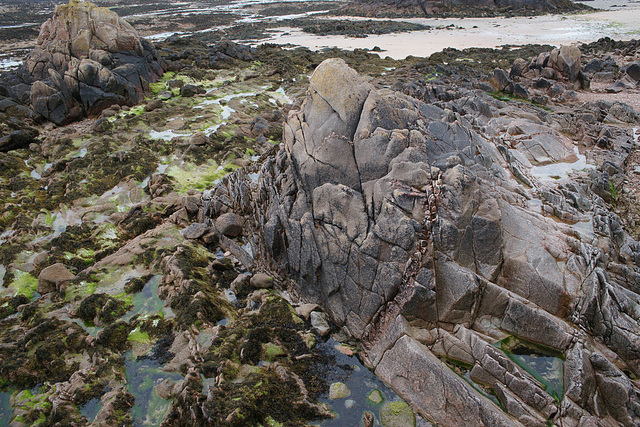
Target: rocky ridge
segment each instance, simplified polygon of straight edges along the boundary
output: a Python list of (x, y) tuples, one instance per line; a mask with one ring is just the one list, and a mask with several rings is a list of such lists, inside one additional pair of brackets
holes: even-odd
[[(637, 125), (638, 117), (622, 104), (588, 103), (571, 110), (556, 108), (546, 110), (529, 103), (505, 103), (482, 91), (452, 86), (445, 90), (436, 83), (412, 83), (411, 96), (393, 90), (376, 88), (339, 60), (327, 60), (315, 70), (301, 111), (290, 114), (284, 129), (284, 148), (261, 167), (257, 184), (238, 171), (204, 197), (211, 218), (230, 211), (243, 215), (252, 235), (252, 264), (293, 277), (300, 297), (323, 307), (337, 324), (362, 341), (371, 367), (431, 421), (447, 425), (636, 425), (640, 420), (638, 389), (635, 380), (640, 372), (637, 281), (640, 271), (636, 255), (637, 241), (626, 232), (610, 204), (626, 160), (634, 148), (634, 132), (623, 124)], [(515, 354), (548, 358), (550, 365), (542, 369)], [(568, 67), (569, 82), (578, 78)], [(609, 143), (597, 144), (604, 135)]]
[(555, 13), (584, 10), (589, 8), (579, 3), (569, 0), (443, 0), (378, 0), (373, 2), (365, 0), (354, 0), (340, 10), (363, 16), (391, 17), (402, 16), (438, 16), (442, 17), (465, 16), (532, 15), (546, 13)]

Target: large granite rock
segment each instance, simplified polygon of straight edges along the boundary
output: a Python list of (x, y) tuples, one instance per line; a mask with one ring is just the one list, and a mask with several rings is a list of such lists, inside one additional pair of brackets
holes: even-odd
[(152, 45), (140, 37), (133, 27), (109, 9), (96, 6), (90, 2), (71, 0), (68, 5), (57, 6), (54, 15), (42, 25), (36, 47), (25, 60), (29, 77), (33, 83), (30, 94), (30, 101), (33, 109), (56, 124), (64, 124), (80, 117), (97, 115), (104, 109), (114, 104), (135, 105), (143, 99), (149, 83), (154, 82), (163, 72), (162, 61)]
[[(437, 89), (422, 91), (422, 100), (387, 89), (377, 89), (338, 59), (329, 59), (316, 69), (300, 111), (291, 113), (284, 127), (284, 149), (262, 165), (257, 185), (244, 171), (235, 172), (203, 197), (211, 221), (229, 209), (244, 216), (254, 258), (246, 263), (291, 277), (300, 296), (323, 307), (335, 323), (363, 342), (370, 365), (423, 415), (439, 425), (639, 425), (640, 397), (634, 380), (640, 373), (640, 244), (623, 231), (618, 218), (594, 189), (621, 170), (631, 147), (629, 132), (593, 119), (586, 129), (585, 111), (550, 113), (532, 106), (507, 104), (478, 91), (458, 89), (444, 100), (436, 98)], [(590, 155), (600, 168), (581, 164), (573, 138), (593, 147), (596, 137), (608, 132), (611, 150), (593, 150)], [(604, 108), (599, 117), (615, 113), (615, 106), (600, 104), (582, 108)], [(499, 408), (490, 397), (497, 396)]]

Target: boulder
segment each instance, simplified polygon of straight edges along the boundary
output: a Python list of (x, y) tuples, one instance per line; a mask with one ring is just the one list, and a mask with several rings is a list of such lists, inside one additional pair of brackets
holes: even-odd
[(215, 226), (218, 231), (224, 235), (228, 237), (235, 237), (243, 233), (243, 222), (241, 217), (234, 213), (226, 213), (218, 217), (215, 222)]
[(640, 61), (637, 61), (632, 63), (627, 66), (625, 71), (628, 76), (632, 78), (635, 82), (640, 82)]
[(38, 277), (37, 292), (43, 295), (57, 290), (61, 283), (75, 279), (75, 275), (69, 271), (65, 265), (61, 263), (57, 263), (43, 269), (40, 273)]
[(0, 138), (0, 152), (4, 152), (12, 150), (24, 148), (28, 148), (31, 143), (37, 142), (38, 141), (34, 138), (38, 136), (38, 132), (34, 130), (30, 131), (26, 130), (16, 130), (7, 135)]
[(581, 64), (580, 62), (582, 53), (578, 47), (574, 46), (561, 46), (561, 47), (552, 51), (549, 60), (549, 67), (555, 69), (572, 82), (577, 80), (581, 68)]
[(189, 84), (182, 86), (180, 89), (180, 95), (184, 97), (192, 97), (196, 95), (197, 94), (202, 94), (206, 92), (201, 86), (194, 85), (190, 84)]
[(262, 289), (266, 289), (274, 287), (274, 281), (273, 277), (264, 273), (257, 273), (251, 277), (250, 282), (251, 286), (255, 288)]
[(56, 6), (54, 15), (42, 25), (35, 49), (30, 53), (25, 62), (30, 78), (34, 83), (30, 93), (30, 103), (34, 110), (54, 123), (61, 125), (81, 117), (99, 115), (102, 110), (112, 105), (134, 105), (142, 101), (150, 83), (155, 81), (163, 74), (163, 63), (155, 49), (150, 43), (140, 37), (130, 24), (118, 17), (116, 13), (86, 1), (70, 0), (69, 4)]

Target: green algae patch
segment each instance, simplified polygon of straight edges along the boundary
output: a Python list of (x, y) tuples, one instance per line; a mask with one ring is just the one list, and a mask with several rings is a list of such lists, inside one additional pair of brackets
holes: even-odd
[(16, 414), (13, 421), (32, 426), (48, 425), (48, 416), (51, 412), (52, 406), (48, 399), (52, 393), (41, 393), (35, 394), (30, 390), (24, 390), (15, 395), (14, 402), (15, 409), (14, 414)]
[(226, 175), (240, 167), (230, 162), (223, 165), (218, 165), (215, 161), (209, 160), (205, 163), (198, 166), (192, 163), (185, 163), (181, 166), (173, 165), (166, 170), (166, 174), (176, 180), (177, 184), (176, 190), (180, 193), (185, 193), (190, 189), (204, 190), (212, 186)]
[(263, 349), (264, 359), (267, 361), (272, 362), (281, 357), (286, 355), (284, 349), (280, 346), (276, 344), (272, 343), (263, 343)]
[(14, 295), (23, 295), (30, 299), (34, 297), (35, 293), (37, 287), (38, 279), (34, 277), (30, 274), (19, 270), (15, 270), (14, 275), (15, 279), (10, 285), (14, 290)]
[(137, 344), (150, 344), (152, 341), (148, 333), (140, 330), (138, 327), (130, 332), (128, 337), (127, 339), (131, 342)]
[(381, 408), (380, 413), (381, 422), (384, 427), (415, 427), (416, 423), (416, 419), (412, 410), (408, 404), (402, 401), (398, 401), (394, 402), (388, 402)]
[(157, 96), (160, 91), (166, 90), (166, 83), (170, 80), (174, 79), (176, 76), (176, 72), (168, 71), (163, 74), (163, 76), (155, 83), (149, 83), (149, 87), (153, 96)]

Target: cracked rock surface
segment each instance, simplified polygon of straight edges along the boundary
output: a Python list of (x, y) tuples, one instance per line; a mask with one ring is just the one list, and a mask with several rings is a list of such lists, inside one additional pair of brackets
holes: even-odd
[[(623, 125), (607, 123), (605, 119), (616, 104), (584, 104), (575, 109), (543, 109), (527, 103), (505, 103), (481, 91), (459, 87), (443, 92), (436, 82), (414, 97), (370, 83), (337, 58), (322, 62), (311, 77), (307, 96), (298, 112), (291, 112), (284, 128), (284, 148), (263, 164), (257, 182), (239, 170), (202, 197), (211, 219), (229, 211), (244, 216), (255, 264), (289, 275), (297, 284), (296, 291), (306, 301), (320, 305), (338, 325), (362, 341), (370, 366), (428, 419), (441, 425), (558, 425), (567, 426), (640, 424), (640, 403), (636, 379), (640, 372), (640, 295), (640, 244), (624, 231), (621, 219), (611, 210), (609, 189), (633, 148), (633, 131)], [(572, 126), (587, 112), (602, 119), (581, 124), (580, 137)], [(609, 149), (595, 145), (602, 132), (609, 134)]]

